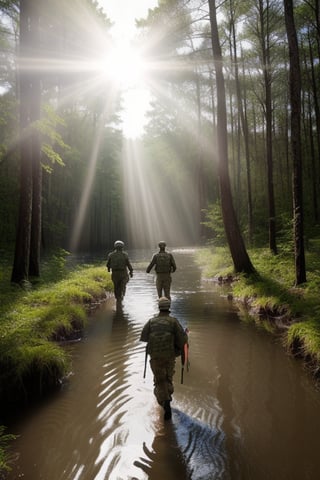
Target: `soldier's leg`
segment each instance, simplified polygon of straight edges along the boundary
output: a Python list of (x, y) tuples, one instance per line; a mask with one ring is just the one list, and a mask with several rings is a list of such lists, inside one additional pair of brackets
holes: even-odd
[(172, 399), (172, 395), (174, 391), (173, 380), (174, 371), (175, 365), (175, 358), (170, 358), (172, 359), (167, 359), (166, 372), (167, 389), (168, 395), (169, 398), (165, 401), (163, 405), (164, 409), (164, 419), (166, 420), (170, 420), (172, 416), (171, 406), (170, 403)]
[(174, 392), (173, 377), (174, 377), (175, 369), (175, 358), (168, 360), (166, 368), (166, 372), (167, 390), (171, 400), (171, 397)]
[(162, 289), (163, 289), (162, 285), (163, 281), (162, 283), (162, 278), (160, 274), (158, 274), (156, 280), (156, 289), (157, 287), (158, 298), (161, 298), (162, 296)]
[(171, 285), (172, 279), (170, 275), (169, 275), (164, 279), (163, 284), (164, 294), (167, 299), (171, 300), (170, 292), (171, 288)]
[(122, 279), (121, 272), (117, 271), (116, 271), (112, 274), (112, 278), (114, 285), (114, 293), (115, 297), (117, 300), (121, 300), (122, 294)]
[(167, 370), (166, 366), (163, 362), (156, 359), (151, 359), (150, 364), (154, 377), (154, 394), (158, 402), (162, 406), (164, 406), (164, 402), (169, 401), (171, 398), (167, 388), (168, 384), (167, 377)]
[(123, 273), (120, 283), (120, 288), (119, 286), (120, 292), (120, 297), (123, 298), (124, 298), (126, 291), (126, 286), (129, 280), (127, 273), (125, 273), (124, 275)]
[(119, 293), (118, 290), (118, 280), (116, 272), (112, 272), (112, 276), (111, 276), (114, 288), (114, 295), (117, 300), (118, 298)]

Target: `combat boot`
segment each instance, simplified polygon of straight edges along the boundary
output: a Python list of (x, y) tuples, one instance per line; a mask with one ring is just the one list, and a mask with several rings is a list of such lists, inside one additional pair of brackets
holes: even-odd
[(170, 420), (172, 416), (171, 408), (169, 399), (164, 402), (164, 411), (165, 411), (164, 415), (164, 419), (166, 420)]

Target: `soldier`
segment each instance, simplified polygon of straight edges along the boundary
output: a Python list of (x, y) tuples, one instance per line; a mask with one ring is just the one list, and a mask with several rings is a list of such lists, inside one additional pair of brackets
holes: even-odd
[(143, 328), (140, 339), (142, 341), (147, 342), (147, 347), (146, 351), (150, 358), (150, 364), (154, 377), (154, 394), (158, 402), (164, 409), (164, 416), (165, 420), (171, 419), (171, 408), (170, 404), (174, 390), (173, 381), (173, 377), (175, 370), (175, 357), (180, 356), (184, 349), (184, 345), (188, 340), (186, 333), (178, 320), (170, 315), (170, 300), (165, 297), (161, 297), (158, 302), (160, 312), (146, 323)]
[(118, 239), (114, 244), (114, 250), (108, 254), (107, 262), (106, 266), (108, 270), (108, 272), (112, 271), (112, 279), (114, 287), (114, 294), (117, 301), (120, 301), (124, 298), (126, 290), (126, 285), (129, 280), (128, 269), (131, 278), (133, 275), (133, 269), (128, 256), (127, 252), (123, 252), (124, 243)]
[(176, 264), (173, 255), (170, 253), (165, 251), (166, 245), (165, 241), (160, 241), (158, 245), (160, 249), (158, 253), (154, 254), (151, 261), (146, 270), (149, 274), (154, 265), (157, 277), (156, 282), (157, 291), (159, 299), (163, 295), (170, 300), (171, 298), (170, 294), (171, 282), (172, 282), (171, 273), (176, 271)]

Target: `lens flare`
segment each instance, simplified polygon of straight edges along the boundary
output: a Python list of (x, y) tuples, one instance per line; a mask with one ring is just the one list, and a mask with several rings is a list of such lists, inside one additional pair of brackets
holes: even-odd
[(144, 75), (147, 70), (147, 65), (140, 51), (134, 48), (128, 42), (120, 42), (113, 47), (105, 58), (101, 59), (101, 69), (105, 74), (106, 78), (111, 80), (118, 88), (125, 89), (140, 86), (144, 81)]

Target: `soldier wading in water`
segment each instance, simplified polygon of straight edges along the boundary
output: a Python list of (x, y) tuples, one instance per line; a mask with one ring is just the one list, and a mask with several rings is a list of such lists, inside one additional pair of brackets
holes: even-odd
[(124, 298), (126, 290), (126, 285), (129, 280), (128, 270), (131, 278), (133, 275), (133, 269), (128, 256), (127, 252), (123, 251), (124, 243), (118, 239), (114, 244), (114, 250), (108, 254), (106, 267), (107, 265), (108, 272), (112, 271), (111, 277), (113, 282), (114, 288), (114, 294), (117, 301), (120, 301)]
[(184, 346), (188, 341), (187, 335), (178, 320), (170, 315), (170, 300), (165, 297), (161, 297), (158, 302), (160, 312), (146, 323), (143, 328), (140, 339), (142, 341), (147, 342), (147, 353), (150, 357), (150, 364), (154, 377), (154, 394), (158, 402), (164, 409), (164, 416), (165, 420), (171, 419), (171, 408), (170, 404), (174, 390), (173, 381), (173, 377), (175, 370), (175, 358), (183, 352)]
[(158, 245), (160, 249), (158, 253), (154, 254), (151, 261), (146, 270), (149, 274), (154, 265), (157, 276), (156, 283), (157, 291), (159, 299), (163, 295), (170, 300), (171, 299), (170, 295), (171, 281), (172, 283), (171, 272), (176, 272), (176, 264), (173, 255), (170, 253), (165, 251), (166, 245), (165, 241), (160, 241)]

